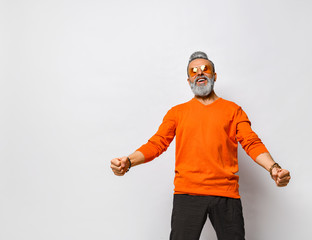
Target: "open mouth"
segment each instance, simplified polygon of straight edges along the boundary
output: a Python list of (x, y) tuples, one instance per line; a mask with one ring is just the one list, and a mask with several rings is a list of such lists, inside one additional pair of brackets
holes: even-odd
[(205, 78), (201, 78), (197, 80), (198, 85), (199, 84), (204, 83), (207, 81)]

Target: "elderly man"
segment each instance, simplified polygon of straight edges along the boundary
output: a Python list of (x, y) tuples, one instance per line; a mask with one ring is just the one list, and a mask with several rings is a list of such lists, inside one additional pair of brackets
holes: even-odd
[(278, 187), (286, 186), (290, 180), (290, 173), (274, 162), (267, 149), (256, 134), (251, 128), (251, 123), (242, 108), (233, 102), (224, 99), (217, 96), (213, 89), (217, 76), (213, 63), (204, 52), (197, 52), (191, 54), (187, 68), (188, 76), (187, 80), (195, 96), (188, 102), (175, 106), (169, 110), (155, 135), (150, 138), (147, 143), (143, 145), (132, 154), (111, 160), (111, 167), (115, 175), (122, 176), (132, 167), (152, 160), (165, 151), (176, 135), (176, 158), (174, 186), (175, 184), (170, 239), (175, 240), (192, 240), (199, 239), (203, 226), (208, 216), (216, 232), (218, 239), (242, 240), (245, 234), (242, 209), (238, 187), (238, 171), (237, 148), (239, 142), (250, 157), (269, 172)]

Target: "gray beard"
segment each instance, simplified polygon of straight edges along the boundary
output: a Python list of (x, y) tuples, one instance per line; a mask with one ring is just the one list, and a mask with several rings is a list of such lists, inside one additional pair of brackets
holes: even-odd
[[(190, 83), (190, 86), (192, 91), (195, 95), (196, 96), (204, 97), (209, 95), (212, 91), (214, 86), (214, 77), (210, 78), (207, 77), (207, 76), (201, 75), (203, 76), (197, 76), (193, 83)], [(196, 85), (197, 81), (200, 78), (205, 78), (207, 80), (207, 84), (204, 86), (200, 86)]]

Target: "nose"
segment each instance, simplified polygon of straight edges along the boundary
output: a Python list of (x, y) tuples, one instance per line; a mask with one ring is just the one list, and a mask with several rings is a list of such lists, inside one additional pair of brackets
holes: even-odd
[(199, 66), (198, 70), (197, 75), (202, 75), (203, 72), (201, 68)]

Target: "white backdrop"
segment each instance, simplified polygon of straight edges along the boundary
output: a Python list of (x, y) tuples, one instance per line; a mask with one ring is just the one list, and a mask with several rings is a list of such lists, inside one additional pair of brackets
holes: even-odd
[[(55, 240), (83, 239), (132, 240), (151, 240), (168, 239), (172, 206), (174, 167), (174, 141), (163, 155), (151, 162), (134, 168), (124, 177), (115, 177), (110, 170), (110, 159), (129, 154), (144, 143), (154, 134), (167, 111), (173, 106), (191, 99), (192, 94), (186, 81), (186, 65), (190, 54), (197, 50), (205, 51), (215, 64), (218, 75), (215, 90), (220, 97), (236, 102), (246, 111), (255, 130), (280, 165), (291, 171), (292, 181), (287, 188), (277, 188), (267, 172), (251, 160), (243, 150), (239, 149), (240, 173), (240, 186), (246, 226), (246, 238), (251, 240), (276, 239), (308, 239), (312, 234), (310, 218), (312, 211), (310, 202), (311, 194), (311, 92), (312, 88), (311, 47), (311, 0), (204, 1), (145, 1), (55, 0), (43, 1), (1, 0), (0, 5), (0, 125), (0, 240)], [(208, 221), (200, 239), (217, 239), (211, 225)]]

